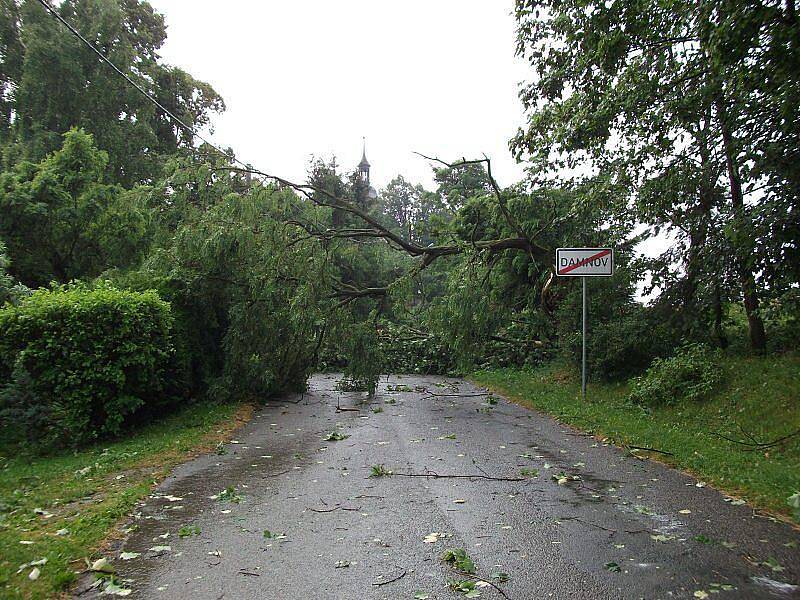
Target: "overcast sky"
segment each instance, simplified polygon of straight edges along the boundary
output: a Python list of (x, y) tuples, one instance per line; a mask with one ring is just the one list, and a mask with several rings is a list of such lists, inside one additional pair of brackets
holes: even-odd
[(224, 98), (228, 111), (215, 119), (214, 141), (233, 148), (239, 157), (260, 169), (286, 177), (304, 179), (310, 155), (334, 156), (347, 171), (360, 161), (362, 136), (366, 136), (373, 185), (381, 187), (397, 174), (429, 186), (431, 168), (414, 151), (449, 159), (490, 155), (499, 182), (506, 186), (523, 175), (508, 151), (507, 142), (524, 120), (517, 95), (518, 83), (528, 77), (527, 69), (514, 55), (513, 0), (408, 0), (397, 2), (369, 0), (267, 0), (149, 0), (166, 18), (169, 36), (161, 52), (164, 60), (211, 84)]

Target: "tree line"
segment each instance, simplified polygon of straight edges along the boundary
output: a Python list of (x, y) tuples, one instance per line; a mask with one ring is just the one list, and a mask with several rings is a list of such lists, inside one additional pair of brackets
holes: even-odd
[[(101, 61), (34, 0), (0, 0), (0, 167), (0, 238), (4, 244), (0, 290), (5, 301), (22, 302), (31, 289), (73, 281), (106, 282), (127, 290), (155, 290), (174, 310), (184, 393), (267, 395), (301, 387), (315, 368), (344, 368), (356, 382), (374, 382), (380, 370), (463, 371), (482, 365), (525, 365), (578, 354), (578, 287), (554, 276), (554, 249), (560, 246), (615, 246), (619, 262), (616, 275), (592, 286), (591, 366), (595, 377), (628, 377), (688, 341), (762, 352), (791, 348), (798, 338), (798, 185), (800, 36), (793, 2), (575, 2), (520, 0), (516, 3), (517, 53), (530, 64), (530, 81), (520, 90), (527, 117), (509, 145), (528, 168), (524, 180), (503, 185), (494, 178), (489, 157), (426, 157), (434, 171), (434, 190), (396, 177), (371, 201), (361, 178), (333, 161), (313, 160), (305, 183), (239, 164), (233, 152), (202, 143)], [(142, 0), (66, 0), (55, 9), (152, 97), (191, 128), (209, 125), (225, 104), (211, 86), (160, 60), (158, 52), (166, 37), (165, 19)], [(669, 249), (651, 260), (638, 255), (642, 242), (667, 236)], [(641, 302), (642, 286), (654, 299)]]

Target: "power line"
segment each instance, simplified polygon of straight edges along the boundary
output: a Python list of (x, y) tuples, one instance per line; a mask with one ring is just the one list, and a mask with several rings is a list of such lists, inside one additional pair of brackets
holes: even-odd
[[(270, 174), (257, 169), (230, 155), (208, 140), (194, 128), (190, 126), (164, 106), (147, 91), (134, 81), (101, 52), (74, 27), (66, 20), (45, 0), (38, 0), (41, 5), (105, 63), (109, 66), (129, 84), (137, 90), (148, 100), (170, 117), (193, 136), (197, 138), (242, 168), (228, 168), (231, 170), (254, 174), (273, 181), (294, 190), (318, 205), (325, 205), (314, 198), (311, 191), (318, 192), (337, 204), (341, 203), (342, 199), (323, 189), (319, 189), (310, 184), (297, 184), (279, 176)], [(351, 207), (345, 209), (356, 214), (373, 226), (377, 226), (377, 222), (365, 215), (352, 211), (357, 210)]]
[[(147, 99), (192, 135), (244, 168), (256, 172), (252, 167), (225, 152), (198, 132), (195, 128), (189, 125), (159, 102), (156, 98), (132, 79), (106, 56), (93, 44), (88, 40), (71, 24), (66, 20), (45, 0), (39, 0), (40, 4), (54, 17), (105, 63), (110, 67), (128, 83), (142, 94)], [(258, 173), (266, 176), (264, 173)]]

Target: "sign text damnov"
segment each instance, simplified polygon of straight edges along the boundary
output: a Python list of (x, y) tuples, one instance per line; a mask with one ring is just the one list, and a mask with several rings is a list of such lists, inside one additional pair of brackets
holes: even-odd
[(558, 276), (578, 277), (595, 276), (611, 276), (613, 272), (613, 249), (609, 248), (558, 248), (556, 252), (556, 267)]

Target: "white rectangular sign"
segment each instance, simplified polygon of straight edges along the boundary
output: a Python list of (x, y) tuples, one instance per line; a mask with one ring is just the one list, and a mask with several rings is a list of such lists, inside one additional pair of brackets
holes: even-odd
[(558, 276), (574, 277), (579, 276), (611, 276), (613, 272), (613, 249), (609, 248), (557, 248), (556, 253), (556, 271)]

